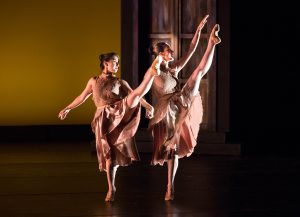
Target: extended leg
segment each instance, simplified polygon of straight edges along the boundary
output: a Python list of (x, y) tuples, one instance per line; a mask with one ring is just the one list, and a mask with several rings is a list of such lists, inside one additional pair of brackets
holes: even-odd
[(219, 29), (219, 25), (217, 24), (216, 24), (211, 32), (207, 48), (199, 64), (192, 74), (191, 75), (187, 82), (187, 84), (189, 87), (191, 96), (195, 96), (199, 90), (200, 82), (202, 78), (208, 71), (212, 63), (213, 58), (214, 54), (215, 46), (221, 42), (221, 40), (218, 36)]

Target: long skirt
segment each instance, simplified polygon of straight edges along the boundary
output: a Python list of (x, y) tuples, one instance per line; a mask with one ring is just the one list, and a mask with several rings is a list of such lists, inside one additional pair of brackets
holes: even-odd
[(137, 150), (134, 138), (136, 132), (140, 121), (140, 102), (136, 107), (132, 108), (128, 107), (126, 102), (127, 98), (123, 98), (125, 99), (115, 102), (115, 103), (97, 108), (94, 118), (91, 124), (93, 132), (95, 133), (96, 141), (96, 147), (99, 166), (100, 171), (106, 171), (106, 161), (111, 160), (113, 166), (119, 165), (120, 166), (126, 166), (132, 163), (132, 161), (140, 160)]
[(154, 165), (158, 164), (163, 165), (165, 161), (169, 160), (176, 154), (180, 158), (191, 155), (197, 143), (197, 138), (203, 115), (203, 108), (200, 93), (198, 92), (196, 96), (190, 97), (190, 88), (186, 85), (181, 89), (183, 90), (174, 93), (166, 94), (159, 98), (155, 108), (154, 118), (149, 122), (149, 128), (152, 129), (153, 139), (154, 144), (151, 164)]

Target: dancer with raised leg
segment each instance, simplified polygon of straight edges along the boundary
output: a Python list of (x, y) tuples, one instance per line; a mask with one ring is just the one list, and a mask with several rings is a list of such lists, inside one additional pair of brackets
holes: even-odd
[(157, 99), (154, 106), (155, 109), (154, 116), (150, 121), (149, 126), (153, 133), (154, 141), (154, 148), (151, 165), (162, 165), (167, 161), (168, 171), (168, 179), (167, 190), (165, 196), (165, 200), (174, 200), (174, 181), (179, 161), (178, 159), (192, 154), (197, 141), (197, 137), (203, 113), (202, 103), (199, 91), (200, 83), (201, 79), (208, 71), (212, 63), (215, 47), (222, 40), (218, 37), (219, 25), (215, 25), (211, 32), (205, 53), (196, 69), (192, 73), (185, 84), (180, 90), (178, 79), (178, 74), (189, 60), (195, 51), (200, 39), (201, 31), (208, 19), (208, 14), (200, 23), (190, 45), (188, 52), (182, 58), (177, 61), (173, 61), (173, 51), (167, 43), (163, 42), (156, 43), (152, 48), (152, 52), (155, 56), (160, 55), (163, 59), (160, 68), (161, 72), (159, 76), (155, 77), (154, 82), (152, 87), (154, 98)]

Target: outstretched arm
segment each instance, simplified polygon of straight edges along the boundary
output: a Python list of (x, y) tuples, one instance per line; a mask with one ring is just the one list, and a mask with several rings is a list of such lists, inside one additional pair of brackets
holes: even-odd
[(200, 39), (201, 32), (206, 23), (209, 16), (210, 15), (206, 15), (202, 20), (197, 28), (197, 29), (190, 44), (190, 46), (188, 52), (183, 55), (179, 60), (172, 64), (172, 68), (177, 68), (177, 70), (175, 71), (179, 72), (186, 64), (189, 61), (196, 49)]
[[(146, 117), (151, 119), (152, 117), (153, 119), (154, 110), (153, 106), (148, 103), (144, 98), (141, 98), (140, 103), (141, 101), (141, 105), (146, 109)], [(128, 83), (124, 80), (122, 80), (123, 87), (128, 93), (128, 95), (131, 91), (132, 93), (132, 89)]]
[(75, 108), (82, 104), (82, 103), (86, 101), (86, 100), (92, 93), (92, 87), (94, 80), (94, 78), (91, 78), (88, 82), (85, 88), (81, 94), (73, 100), (74, 101), (67, 106), (67, 107), (60, 111), (58, 116), (61, 120), (65, 119), (65, 118), (70, 111)]

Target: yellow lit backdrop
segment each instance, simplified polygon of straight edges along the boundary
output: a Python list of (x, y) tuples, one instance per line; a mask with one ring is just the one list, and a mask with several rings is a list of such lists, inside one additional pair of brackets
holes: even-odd
[(99, 74), (99, 65), (98, 54), (114, 51), (120, 54), (121, 47), (120, 22), (120, 0), (11, 0), (0, 0), (0, 126), (17, 125), (77, 124), (90, 124), (95, 109), (91, 98), (84, 104), (69, 113), (68, 117), (62, 122), (57, 118), (58, 112), (73, 100), (84, 88), (89, 78)]

